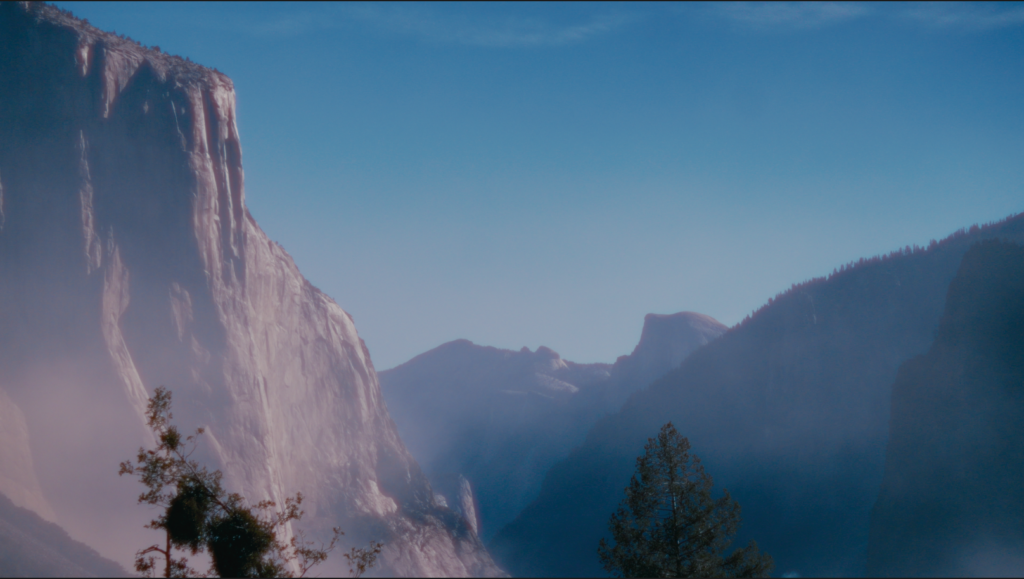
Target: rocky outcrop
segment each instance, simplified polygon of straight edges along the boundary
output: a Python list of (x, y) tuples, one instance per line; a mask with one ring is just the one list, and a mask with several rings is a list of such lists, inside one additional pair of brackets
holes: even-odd
[[(151, 514), (134, 504), (137, 483), (116, 477), (117, 465), (149, 441), (141, 417), (150, 391), (161, 384), (173, 391), (175, 419), (184, 429), (207, 428), (197, 458), (224, 471), (226, 487), (258, 501), (303, 492), (307, 515), (301, 526), (315, 536), (338, 524), (353, 544), (383, 540), (382, 571), (407, 575), (499, 575), (478, 538), (448, 509), (436, 505), (427, 480), (403, 444), (384, 405), (370, 356), (347, 313), (304, 279), (285, 250), (268, 239), (247, 211), (233, 85), (223, 74), (100, 31), (49, 5), (4, 2), (0, 7), (0, 195), (0, 385), (23, 412), (39, 482), (59, 522), (75, 536), (124, 563), (148, 540), (138, 529)], [(105, 534), (89, 533), (99, 520), (107, 522)]]
[(27, 425), (23, 413), (0, 388), (0, 495), (4, 495), (17, 506), (33, 511), (43, 518), (51, 522), (55, 520), (55, 516), (38, 483), (32, 458)]
[(481, 537), (490, 538), (536, 496), (546, 470), (582, 441), (588, 429), (601, 417), (617, 409), (627, 397), (677, 365), (695, 349), (717, 338), (726, 328), (708, 316), (687, 312), (674, 315), (646, 315), (640, 342), (631, 355), (620, 357), (616, 364), (580, 364), (562, 359), (555, 351), (542, 346), (532, 353), (527, 347), (517, 352), (475, 345), (466, 340), (450, 342), (380, 374), (385, 399), (403, 437), (437, 489), (443, 488), (447, 503), (452, 507), (452, 497), (464, 494), (456, 480), (464, 477), (477, 499)]
[(709, 343), (727, 331), (727, 327), (709, 316), (693, 312), (681, 312), (669, 315), (649, 314), (645, 316), (640, 341), (629, 356), (620, 356), (610, 370), (610, 380), (589, 390), (585, 396), (590, 399), (586, 404), (592, 406), (591, 414), (595, 419), (611, 411), (618, 410), (628, 397), (671, 370), (678, 367), (695, 350)]
[(603, 574), (595, 551), (649, 437), (670, 420), (688, 440), (719, 488), (726, 488), (742, 507), (743, 522), (735, 544), (753, 540), (775, 559), (778, 574), (796, 573), (805, 576), (863, 576), (870, 513), (882, 481), (888, 435), (890, 390), (900, 363), (927, 350), (934, 339), (948, 288), (968, 247), (981, 239), (1000, 238), (1024, 242), (1024, 214), (994, 225), (960, 232), (927, 248), (907, 248), (883, 258), (863, 260), (830, 276), (801, 284), (774, 298), (751, 317), (688, 357), (681, 366), (632, 396), (619, 411), (597, 422), (582, 445), (549, 469), (536, 499), (488, 543), (492, 553), (516, 576), (594, 576)]
[(1024, 248), (1011, 243), (989, 242), (976, 245), (967, 253), (949, 289), (945, 310), (930, 351), (902, 364), (893, 386), (890, 436), (880, 494), (872, 511), (867, 563), (869, 576), (967, 577), (1019, 576), (1024, 570), (1024, 396)]
[(727, 331), (727, 327), (709, 316), (692, 312), (681, 312), (669, 315), (647, 314), (644, 319), (644, 324), (640, 340), (632, 353), (628, 356), (620, 357), (612, 371), (612, 375), (633, 376), (635, 380), (641, 381), (658, 377), (668, 370), (679, 366), (690, 353)]
[(447, 473), (431, 476), (431, 483), (437, 493), (437, 499), (463, 517), (466, 523), (473, 532), (477, 534), (481, 532), (476, 498), (471, 483), (463, 475)]

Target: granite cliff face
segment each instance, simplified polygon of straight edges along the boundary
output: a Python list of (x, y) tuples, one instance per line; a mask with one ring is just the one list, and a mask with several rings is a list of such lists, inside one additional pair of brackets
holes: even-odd
[[(382, 399), (373, 363), (350, 318), (336, 303), (307, 282), (284, 250), (265, 236), (245, 207), (244, 180), (232, 82), (223, 74), (100, 31), (50, 6), (7, 2), (0, 5), (0, 282), (0, 387), (23, 412), (36, 474), (58, 522), (76, 537), (125, 563), (148, 540), (138, 531), (151, 514), (135, 504), (136, 482), (116, 478), (117, 465), (149, 441), (141, 418), (150, 391), (162, 384), (173, 390), (175, 421), (184, 428), (206, 427), (200, 459), (224, 471), (227, 487), (255, 500), (303, 493), (307, 499), (302, 527), (315, 535), (339, 524), (352, 544), (384, 540), (383, 571), (408, 575), (491, 575), (500, 573), (463, 519), (435, 502), (429, 484), (400, 439)], [(105, 521), (104, 534), (90, 532), (98, 521)], [(4, 462), (0, 474), (23, 470)]]
[(456, 482), (459, 478), (470, 483), (478, 510), (481, 536), (486, 540), (512, 519), (536, 496), (546, 470), (584, 440), (585, 433), (601, 417), (616, 410), (628, 396), (681, 363), (692, 351), (716, 338), (727, 328), (705, 315), (684, 312), (671, 315), (648, 314), (645, 319), (641, 340), (631, 355), (620, 357), (615, 364), (580, 364), (562, 359), (554, 350), (541, 346), (534, 353), (525, 347), (519, 352), (475, 345), (465, 339), (444, 344), (380, 375), (385, 398), (404, 440), (435, 486), (449, 501), (466, 493)]
[(867, 572), (874, 576), (983, 576), (1020, 576), (1024, 570), (1024, 400), (1024, 248), (1011, 243), (987, 242), (971, 247), (949, 289), (945, 311), (930, 351), (902, 364), (893, 387), (891, 428), (882, 487), (871, 514), (870, 539), (867, 554)]
[(688, 355), (698, 348), (706, 344), (726, 331), (727, 327), (709, 316), (692, 312), (682, 312), (669, 315), (649, 314), (645, 316), (640, 341), (629, 356), (621, 356), (612, 369), (612, 377), (629, 375), (641, 382), (659, 377), (668, 370), (679, 366)]
[(620, 356), (610, 370), (610, 379), (586, 393), (591, 405), (600, 408), (594, 417), (619, 409), (629, 396), (681, 364), (692, 352), (709, 343), (727, 331), (727, 327), (709, 316), (693, 312), (680, 312), (668, 315), (650, 314), (645, 315), (640, 341), (629, 356)]
[(28, 429), (23, 413), (4, 392), (0, 389), (0, 466), (0, 495), (5, 495), (15, 506), (33, 511), (46, 520), (53, 522), (55, 518), (52, 508), (44, 495), (36, 477), (29, 440)]

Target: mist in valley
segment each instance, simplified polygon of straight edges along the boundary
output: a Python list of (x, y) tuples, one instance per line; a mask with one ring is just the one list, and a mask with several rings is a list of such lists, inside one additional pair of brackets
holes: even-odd
[(165, 540), (163, 530), (143, 528), (164, 510), (136, 503), (144, 487), (117, 467), (157, 441), (146, 424), (146, 405), (160, 385), (172, 391), (174, 421), (186, 434), (203, 427), (193, 459), (223, 474), (224, 488), (254, 502), (304, 495), (304, 517), (280, 530), (326, 542), (335, 526), (346, 534), (316, 575), (348, 576), (343, 551), (381, 542), (370, 576), (606, 576), (596, 552), (650, 437), (671, 421), (715, 480), (743, 509), (735, 547), (753, 540), (774, 559), (774, 576), (1019, 576), (1024, 570), (1024, 497), (1021, 493), (1024, 393), (1023, 73), (1020, 60), (1024, 7), (1018, 4), (785, 3), (484, 5), (2, 3), (0, 11), (0, 576), (106, 576), (132, 573), (136, 551)]

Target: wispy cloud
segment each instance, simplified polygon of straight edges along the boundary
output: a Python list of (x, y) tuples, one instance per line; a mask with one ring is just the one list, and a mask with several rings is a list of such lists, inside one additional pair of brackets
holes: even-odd
[(288, 37), (301, 35), (320, 30), (337, 28), (337, 23), (334, 18), (329, 15), (325, 18), (323, 14), (318, 14), (307, 10), (281, 17), (259, 19), (237, 20), (227, 25), (254, 36), (281, 36)]
[(634, 16), (619, 12), (607, 12), (586, 16), (574, 22), (555, 23), (549, 19), (540, 17), (525, 17), (519, 14), (507, 14), (471, 15), (464, 13), (441, 13), (429, 6), (401, 4), (371, 4), (352, 7), (348, 14), (385, 31), (416, 36), (428, 41), (490, 47), (518, 47), (562, 45), (579, 43), (610, 32), (634, 20)]
[(909, 19), (934, 28), (953, 29), (967, 31), (983, 31), (1024, 25), (1024, 6), (1019, 3), (985, 2), (929, 2), (913, 4), (903, 12), (903, 16)]
[(557, 22), (553, 19), (537, 15), (537, 11), (463, 10), (459, 7), (416, 4), (401, 4), (353, 3), (309, 8), (277, 18), (233, 22), (234, 27), (257, 36), (295, 36), (327, 29), (344, 29), (356, 25), (370, 28), (384, 34), (415, 37), (430, 42), (501, 48), (568, 45), (584, 42), (609, 33), (637, 19), (637, 15), (620, 10), (603, 9), (595, 14), (577, 16), (576, 21)]
[(765, 30), (817, 29), (861, 17), (870, 11), (869, 6), (863, 3), (845, 2), (728, 2), (707, 5), (711, 13), (746, 27)]
[(763, 30), (784, 30), (817, 29), (870, 15), (887, 15), (891, 17), (934, 28), (964, 31), (983, 31), (1024, 25), (1024, 5), (1018, 2), (914, 2), (884, 6), (854, 2), (727, 2), (707, 5), (708, 11), (717, 17), (724, 18), (744, 27)]

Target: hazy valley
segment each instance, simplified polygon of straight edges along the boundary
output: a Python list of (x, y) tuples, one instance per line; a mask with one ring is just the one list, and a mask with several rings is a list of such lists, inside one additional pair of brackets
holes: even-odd
[(671, 315), (647, 315), (639, 343), (631, 354), (622, 356), (613, 364), (578, 364), (562, 360), (558, 354), (545, 347), (517, 352), (477, 346), (465, 340), (445, 344), (395, 368), (380, 373), (384, 398), (401, 434), (437, 490), (451, 497), (457, 492), (452, 483), (462, 477), (472, 484), (481, 526), (479, 535), (486, 540), (492, 537), (536, 497), (546, 471), (580, 442), (597, 420), (618, 409), (629, 396), (656, 377), (679, 365), (691, 352), (717, 338), (727, 329), (709, 317), (690, 312)]
[[(1018, 483), (1024, 466), (1024, 213), (952, 232), (947, 238), (840, 266), (829, 276), (796, 283), (731, 328), (702, 313), (647, 314), (636, 347), (612, 363), (572, 363), (548, 347), (504, 349), (462, 339), (449, 341), (379, 373), (348, 312), (304, 277), (290, 255), (266, 235), (248, 210), (234, 83), (223, 73), (90, 25), (49, 4), (0, 3), (0, 576), (115, 576), (129, 574), (135, 552), (163, 535), (143, 528), (155, 512), (137, 504), (138, 483), (116, 474), (120, 462), (157, 443), (146, 424), (146, 405), (159, 385), (174, 391), (174, 419), (186, 431), (205, 429), (194, 458), (224, 474), (224, 486), (255, 501), (304, 494), (305, 517), (282, 532), (326, 539), (334, 526), (343, 528), (342, 551), (378, 540), (384, 546), (370, 576), (605, 576), (596, 551), (649, 438), (671, 420), (715, 479), (743, 506), (737, 545), (753, 539), (775, 559), (775, 576), (843, 576), (1019, 575), (1024, 569), (1024, 496)], [(337, 552), (317, 571), (329, 577), (348, 574)]]

